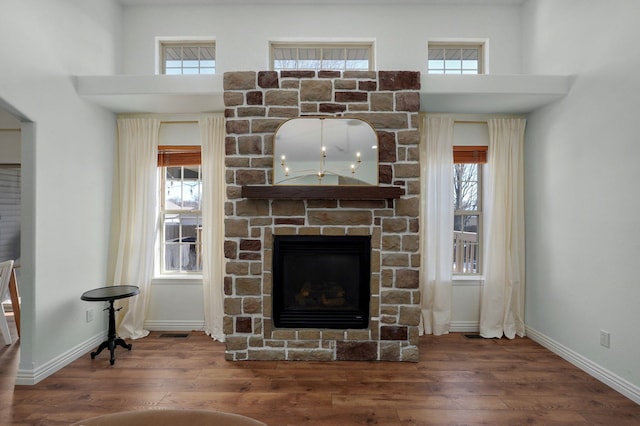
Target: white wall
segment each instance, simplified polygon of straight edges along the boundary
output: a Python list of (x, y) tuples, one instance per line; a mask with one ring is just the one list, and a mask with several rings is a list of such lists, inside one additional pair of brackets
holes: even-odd
[[(377, 70), (426, 70), (427, 41), (431, 39), (464, 38), (488, 40), (490, 49), (490, 69), (493, 74), (520, 73), (520, 8), (516, 6), (486, 6), (406, 5), (388, 6), (323, 5), (291, 6), (280, 5), (160, 7), (130, 6), (124, 8), (124, 39), (123, 74), (153, 74), (155, 69), (155, 38), (165, 36), (211, 36), (216, 38), (217, 74), (228, 71), (269, 69), (269, 40), (324, 40), (375, 40)], [(153, 329), (183, 328), (190, 329), (202, 319), (201, 302), (196, 283), (190, 282), (181, 291), (175, 281), (156, 281), (153, 286), (146, 326)], [(480, 281), (463, 281), (455, 286), (453, 304), (453, 325), (457, 331), (472, 331), (477, 329), (479, 313)], [(191, 309), (177, 308), (184, 305)]]
[(269, 41), (295, 39), (357, 39), (376, 40), (377, 69), (426, 71), (427, 43), (428, 38), (475, 38), (488, 39), (490, 44), (490, 68), (492, 73), (513, 74), (520, 72), (520, 18), (518, 6), (478, 6), (418, 5), (396, 4), (389, 6), (355, 5), (304, 5), (300, 6), (268, 5), (235, 6), (230, 4), (219, 6), (162, 7), (125, 6), (123, 74), (153, 74), (155, 69), (155, 36), (213, 36), (216, 40), (217, 72), (269, 69)]
[[(0, 98), (35, 124), (23, 123), (22, 140), (23, 186), (23, 315), (20, 370), (26, 381), (39, 378), (56, 368), (55, 360), (104, 330), (104, 320), (85, 323), (85, 309), (94, 305), (78, 300), (82, 291), (105, 284), (115, 126), (114, 116), (77, 98), (70, 75), (153, 74), (155, 66), (154, 37), (174, 35), (213, 35), (217, 41), (218, 71), (268, 69), (268, 40), (292, 38), (375, 38), (378, 69), (424, 70), (427, 38), (457, 37), (489, 38), (491, 73), (576, 74), (571, 94), (556, 104), (532, 114), (528, 119), (526, 148), (527, 216), (527, 292), (526, 321), (529, 327), (640, 387), (639, 349), (640, 291), (633, 267), (640, 249), (635, 214), (640, 207), (634, 184), (639, 180), (637, 131), (640, 85), (640, 58), (636, 51), (640, 30), (635, 21), (640, 8), (636, 1), (528, 0), (522, 11), (517, 6), (300, 6), (134, 7), (121, 8), (109, 0), (74, 0), (51, 2), (32, 0), (3, 0), (0, 22), (0, 40), (0, 58), (11, 58), (0, 67)], [(611, 332), (611, 349), (598, 346), (600, 329)]]
[[(607, 370), (627, 383), (640, 387), (640, 291), (637, 268), (640, 240), (637, 213), (640, 209), (637, 184), (640, 180), (638, 130), (638, 113), (640, 109), (640, 56), (638, 52), (640, 4), (635, 0), (593, 1), (563, 0), (527, 1), (522, 15), (526, 17), (524, 35), (525, 71), (533, 73), (575, 74), (575, 81), (569, 95), (565, 99), (529, 115), (526, 137), (526, 197), (527, 261), (526, 322), (529, 327), (576, 356)], [(611, 347), (607, 349), (599, 345), (599, 330), (611, 332)]]
[[(0, 69), (0, 99), (5, 106), (22, 113), (22, 171), (23, 175), (22, 212), (22, 266), (20, 287), (22, 300), (21, 358), (17, 383), (36, 382), (61, 367), (59, 360), (83, 354), (86, 349), (77, 347), (92, 337), (104, 334), (104, 321), (100, 306), (81, 301), (80, 296), (85, 290), (105, 285), (110, 214), (110, 205), (115, 135), (115, 120), (113, 114), (85, 102), (76, 95), (71, 76), (75, 74), (113, 74), (117, 67), (116, 52), (120, 38), (120, 7), (108, 0), (72, 1), (3, 0), (0, 18), (0, 56), (3, 60)], [(97, 319), (90, 323), (85, 322), (85, 308), (95, 308)]]

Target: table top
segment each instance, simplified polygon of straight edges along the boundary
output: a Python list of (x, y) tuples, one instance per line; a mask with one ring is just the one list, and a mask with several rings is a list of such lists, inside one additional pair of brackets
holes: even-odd
[(116, 286), (110, 286), (93, 289), (82, 293), (81, 300), (90, 301), (107, 301), (125, 298), (139, 294), (139, 287), (131, 285), (118, 285)]

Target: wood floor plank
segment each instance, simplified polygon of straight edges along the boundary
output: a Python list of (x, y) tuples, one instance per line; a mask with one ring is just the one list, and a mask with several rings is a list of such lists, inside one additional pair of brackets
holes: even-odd
[(623, 411), (636, 408), (638, 406), (630, 400), (618, 394), (607, 396), (589, 395), (585, 396), (565, 395), (539, 396), (523, 398), (516, 396), (509, 396), (500, 398), (508, 408), (515, 410), (553, 410), (557, 409), (566, 410), (573, 410), (581, 412), (590, 411), (598, 412), (599, 411), (606, 412), (619, 409)]
[(414, 395), (396, 395), (398, 394), (375, 395), (349, 394), (351, 395), (335, 395), (333, 398), (333, 404), (337, 406), (348, 407), (354, 406), (372, 408), (381, 407), (394, 408), (400, 411), (414, 409), (431, 409), (454, 410), (468, 409), (469, 410), (509, 410), (509, 406), (502, 401), (501, 397), (493, 396), (426, 396), (422, 394)]
[(555, 410), (551, 412), (539, 410), (535, 411), (485, 410), (443, 410), (424, 409), (420, 410), (408, 410), (400, 412), (401, 421), (403, 425), (457, 425), (461, 424), (502, 426), (525, 425), (542, 425), (546, 426), (559, 425), (589, 425), (588, 421), (578, 413), (574, 411)]
[(201, 408), (247, 415), (273, 426), (317, 426), (384, 425), (389, 426), (466, 424), (471, 425), (571, 425), (591, 424), (640, 425), (640, 406), (529, 339), (470, 339), (456, 333), (444, 336), (425, 336), (420, 339), (420, 361), (415, 363), (371, 362), (283, 362), (253, 361), (231, 362), (224, 360), (224, 344), (212, 340), (202, 332), (190, 332), (187, 338), (166, 338), (153, 331), (148, 337), (133, 341), (133, 350), (118, 350), (115, 365), (110, 367), (107, 354), (93, 359), (87, 354), (34, 386), (14, 386), (18, 366), (19, 342), (0, 349), (0, 425), (65, 425), (85, 418), (117, 411), (175, 408)]

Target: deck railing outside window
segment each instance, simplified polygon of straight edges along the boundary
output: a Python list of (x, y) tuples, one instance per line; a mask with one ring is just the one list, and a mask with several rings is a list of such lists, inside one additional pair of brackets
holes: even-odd
[(470, 232), (454, 231), (454, 253), (453, 274), (474, 274), (478, 272), (478, 234)]

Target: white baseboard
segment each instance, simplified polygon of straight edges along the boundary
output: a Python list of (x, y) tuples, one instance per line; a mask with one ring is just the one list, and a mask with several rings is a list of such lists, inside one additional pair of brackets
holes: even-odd
[(106, 331), (94, 336), (88, 340), (67, 351), (42, 365), (31, 370), (19, 369), (17, 370), (15, 385), (34, 385), (58, 371), (85, 354), (99, 346), (106, 338)]
[(450, 324), (450, 332), (460, 332), (475, 333), (479, 332), (479, 325), (478, 321), (452, 321)]
[(587, 373), (630, 399), (640, 405), (640, 387), (637, 386), (621, 378), (615, 374), (557, 342), (545, 335), (529, 327), (526, 327), (526, 333), (528, 337)]
[(151, 331), (205, 331), (205, 326), (204, 321), (189, 321), (167, 320), (149, 320), (144, 322), (144, 328)]

